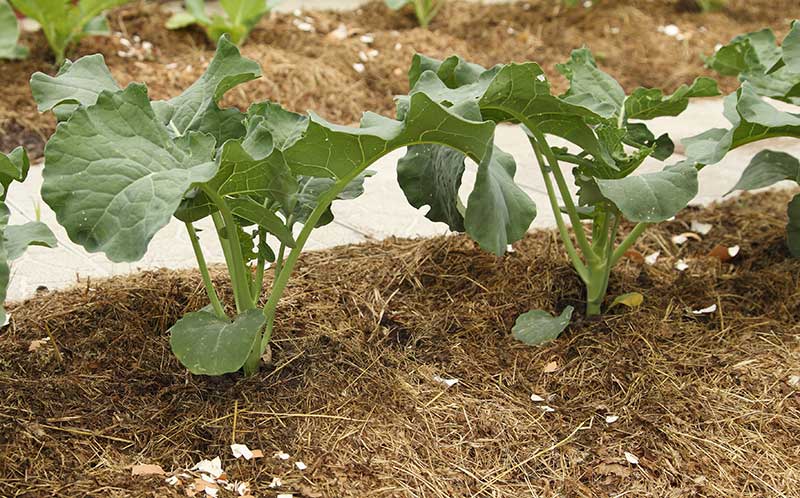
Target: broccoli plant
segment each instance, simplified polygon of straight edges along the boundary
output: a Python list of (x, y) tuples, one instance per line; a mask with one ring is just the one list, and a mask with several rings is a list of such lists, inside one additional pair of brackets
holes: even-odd
[(220, 0), (221, 14), (207, 14), (203, 0), (186, 0), (186, 10), (175, 14), (166, 23), (167, 29), (180, 29), (195, 24), (200, 25), (205, 31), (207, 36), (212, 42), (216, 42), (223, 34), (227, 34), (235, 44), (240, 45), (245, 41), (251, 30), (255, 27), (262, 17), (278, 4), (282, 0)]
[(7, 317), (3, 304), (5, 300), (11, 274), (10, 269), (10, 262), (21, 257), (29, 246), (34, 245), (49, 247), (55, 247), (57, 243), (55, 237), (46, 225), (38, 220), (19, 225), (9, 225), (10, 212), (6, 204), (6, 198), (10, 185), (14, 182), (23, 182), (27, 176), (30, 164), (26, 151), (22, 147), (18, 147), (8, 154), (0, 153), (0, 327), (6, 323)]
[[(667, 135), (655, 137), (643, 122), (658, 116), (676, 116), (685, 109), (690, 97), (717, 95), (717, 84), (709, 78), (699, 78), (690, 86), (684, 85), (671, 95), (664, 95), (660, 90), (639, 88), (627, 96), (615, 79), (598, 69), (588, 49), (575, 50), (570, 60), (557, 68), (570, 82), (569, 90), (561, 96), (552, 95), (549, 84), (541, 68), (534, 63), (500, 65), (488, 70), (453, 57), (442, 62), (417, 55), (410, 70), (411, 99), (418, 93), (429, 95), (436, 101), (478, 119), (521, 124), (524, 128), (537, 161), (568, 257), (586, 287), (586, 314), (593, 315), (600, 313), (612, 269), (649, 225), (670, 218), (687, 205), (697, 192), (697, 170), (692, 166), (663, 167), (662, 171), (633, 175), (647, 157), (665, 160), (672, 154), (673, 144)], [(558, 335), (569, 320), (570, 309), (565, 315), (549, 322), (553, 327), (544, 327), (541, 311), (523, 315), (517, 322), (514, 334), (528, 342), (538, 342)], [(452, 171), (459, 171), (461, 158), (445, 158), (433, 148), (412, 147), (403, 162), (424, 163), (446, 178)], [(411, 201), (422, 186), (413, 183), (413, 177), (405, 175), (401, 161), (400, 182)], [(635, 227), (618, 242), (622, 221), (636, 222)], [(577, 194), (571, 192), (565, 166), (571, 167)], [(570, 143), (570, 147), (554, 145), (551, 137), (558, 137)], [(573, 227), (575, 241), (569, 234), (564, 214)], [(431, 191), (431, 198), (441, 198), (441, 192)], [(583, 221), (590, 223), (588, 233), (584, 230)]]
[(19, 28), (16, 16), (12, 8), (6, 0), (0, 0), (0, 59), (22, 59), (28, 56), (28, 51), (25, 47), (18, 45), (19, 33)]
[(394, 10), (398, 10), (408, 5), (412, 5), (417, 19), (421, 27), (427, 28), (444, 4), (446, 0), (385, 0), (387, 6)]
[(83, 37), (91, 35), (109, 35), (109, 28), (103, 12), (114, 7), (127, 3), (128, 0), (80, 0), (76, 2), (39, 0), (10, 0), (13, 6), (26, 16), (35, 20), (40, 24), (58, 64), (64, 62), (66, 50), (72, 45), (80, 41)]
[[(701, 167), (717, 163), (731, 150), (759, 140), (780, 137), (800, 139), (800, 114), (780, 110), (762, 97), (766, 97), (800, 106), (800, 22), (794, 21), (789, 32), (780, 46), (776, 46), (776, 39), (771, 30), (764, 30), (739, 36), (718, 50), (707, 62), (708, 66), (724, 75), (737, 75), (742, 82), (741, 87), (724, 99), (724, 115), (732, 125), (729, 129), (716, 128), (685, 140), (687, 162)], [(766, 187), (783, 180), (793, 180), (800, 183), (800, 160), (785, 152), (764, 150), (754, 156), (733, 190), (748, 190)], [(787, 239), (790, 252), (796, 257), (800, 257), (800, 194), (789, 202), (788, 211)]]
[[(170, 328), (172, 350), (192, 373), (216, 375), (243, 369), (247, 375), (255, 373), (272, 336), (276, 309), (303, 248), (314, 229), (332, 221), (331, 202), (359, 196), (368, 167), (393, 150), (413, 144), (445, 145), (476, 161), (489, 178), (475, 186), (466, 210), (476, 225), (488, 225), (476, 237), (487, 247), (502, 251), (512, 240), (505, 238), (503, 214), (531, 208), (530, 200), (514, 186), (498, 186), (495, 171), (501, 178), (509, 173), (503, 156), (493, 153), (494, 122), (467, 118), (435, 102), (422, 91), (410, 98), (403, 117), (399, 121), (367, 112), (358, 128), (330, 124), (318, 116), (294, 114), (271, 102), (254, 103), (246, 112), (217, 106), (220, 99), (230, 88), (261, 76), (258, 64), (242, 57), (234, 44), (224, 36), (206, 72), (182, 94), (167, 101), (150, 101), (145, 86), (135, 83), (122, 90), (114, 81), (99, 54), (68, 63), (56, 77), (34, 74), (31, 88), (41, 110), (54, 110), (61, 124), (46, 145), (42, 198), (54, 211), (71, 239), (91, 252), (102, 252), (113, 261), (136, 261), (144, 255), (151, 238), (175, 216), (185, 225), (211, 305), (183, 317)], [(214, 288), (194, 223), (209, 216), (215, 227), (231, 282), (235, 308), (230, 316)], [(266, 289), (263, 276), (268, 263), (274, 263), (274, 279)], [(95, 84), (90, 90), (83, 84), (90, 75)], [(493, 209), (481, 211), (481, 204), (494, 203)]]

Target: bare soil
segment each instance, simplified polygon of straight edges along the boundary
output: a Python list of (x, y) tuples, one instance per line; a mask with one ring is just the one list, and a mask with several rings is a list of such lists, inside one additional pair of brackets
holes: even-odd
[[(265, 77), (231, 93), (226, 103), (242, 107), (261, 99), (273, 99), (298, 112), (313, 110), (329, 120), (345, 124), (357, 122), (366, 110), (393, 115), (393, 95), (407, 92), (406, 70), (415, 51), (440, 58), (456, 54), (486, 66), (513, 61), (538, 61), (553, 77), (554, 86), (562, 91), (565, 81), (554, 72), (554, 65), (567, 59), (571, 50), (587, 44), (594, 52), (600, 64), (629, 90), (638, 86), (660, 87), (670, 90), (708, 72), (703, 68), (702, 57), (713, 53), (715, 45), (746, 31), (770, 27), (782, 36), (797, 13), (797, 0), (730, 0), (725, 10), (704, 14), (691, 10), (692, 0), (598, 0), (592, 8), (565, 8), (561, 0), (534, 0), (508, 5), (479, 5), (450, 0), (428, 30), (417, 28), (411, 11), (393, 12), (378, 1), (354, 12), (304, 12), (316, 31), (310, 33), (299, 30), (291, 13), (263, 19), (241, 51), (261, 63)], [(70, 55), (73, 59), (87, 54), (102, 53), (116, 78), (123, 86), (134, 80), (146, 82), (154, 99), (177, 95), (200, 75), (213, 54), (214, 47), (198, 28), (172, 32), (162, 26), (169, 15), (158, 3), (140, 2), (119, 9), (110, 14), (112, 27), (121, 36), (87, 38)], [(26, 61), (0, 61), (0, 151), (24, 144), (34, 157), (41, 155), (44, 141), (54, 130), (53, 117), (37, 113), (27, 82), (34, 71), (56, 72), (41, 32), (24, 35), (22, 43), (31, 48), (32, 56)], [(120, 39), (133, 40), (136, 36), (155, 45), (151, 56), (141, 59), (119, 55), (129, 50)], [(676, 23), (685, 38), (679, 41), (658, 31), (658, 27)], [(328, 35), (343, 23), (351, 35), (345, 40), (334, 40)], [(368, 57), (363, 74), (354, 70), (353, 64), (360, 62), (360, 51)], [(735, 88), (735, 80), (726, 77), (721, 84), (726, 91)], [(369, 33), (375, 41), (367, 44), (360, 37)], [(370, 59), (369, 50), (378, 50), (378, 55)]]
[[(800, 495), (800, 374), (800, 260), (790, 258), (784, 239), (786, 191), (740, 197), (706, 209), (688, 209), (676, 220), (650, 229), (636, 248), (642, 255), (662, 251), (655, 266), (625, 259), (612, 279), (609, 297), (639, 291), (646, 299), (638, 310), (615, 308), (599, 319), (576, 319), (560, 339), (535, 349), (516, 342), (509, 333), (516, 315), (534, 307), (556, 312), (571, 304), (582, 309), (583, 290), (552, 231), (533, 232), (502, 259), (482, 252), (467, 238), (456, 236), (419, 240), (395, 240), (342, 247), (304, 255), (279, 310), (272, 365), (253, 378), (190, 376), (170, 353), (167, 328), (183, 313), (206, 303), (198, 273), (165, 270), (83, 284), (70, 290), (39, 295), (11, 308), (12, 323), (0, 338), (0, 496), (184, 497), (184, 488), (166, 485), (163, 477), (131, 477), (131, 464), (159, 464), (169, 473), (190, 467), (200, 459), (220, 456), (229, 479), (249, 481), (256, 497), (275, 497), (279, 490), (268, 487), (275, 476), (283, 480), (279, 491), (299, 497), (519, 497), (524, 496), (755, 497)], [(714, 225), (704, 239), (675, 247), (670, 237), (686, 231), (692, 219)], [(249, 462), (233, 459), (228, 446), (233, 440), (263, 451), (265, 457)], [(726, 263), (707, 254), (718, 245), (742, 247), (736, 258)], [(436, 375), (460, 380), (449, 389), (433, 379)], [(706, 315), (693, 313), (714, 303), (719, 309)], [(32, 342), (49, 336), (53, 339), (30, 352)], [(682, 257), (690, 268), (680, 273), (673, 266)], [(636, 466), (627, 461), (625, 451), (639, 458)], [(272, 457), (278, 451), (291, 455), (287, 461)], [(309, 465), (303, 472), (293, 465), (298, 459)]]

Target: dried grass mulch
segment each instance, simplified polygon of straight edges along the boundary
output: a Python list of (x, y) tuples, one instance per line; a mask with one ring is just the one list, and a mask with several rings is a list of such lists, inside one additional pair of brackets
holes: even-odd
[[(638, 248), (643, 254), (660, 249), (662, 257), (653, 267), (626, 260), (611, 282), (610, 296), (637, 290), (646, 296), (640, 310), (617, 309), (596, 320), (577, 319), (560, 339), (542, 347), (528, 348), (509, 337), (516, 315), (534, 307), (557, 312), (569, 303), (581, 307), (582, 286), (566, 262), (554, 231), (533, 232), (502, 259), (481, 252), (468, 239), (458, 236), (418, 240), (390, 240), (305, 254), (279, 310), (272, 365), (253, 379), (193, 377), (180, 367), (170, 352), (166, 330), (181, 314), (206, 304), (199, 276), (196, 272), (156, 271), (91, 283), (67, 291), (42, 294), (12, 308), (13, 324), (0, 335), (0, 496), (180, 496), (159, 477), (129, 477), (132, 463), (157, 463), (168, 471), (190, 467), (201, 459), (222, 455), (228, 478), (249, 481), (258, 497), (275, 497), (268, 485), (276, 475), (295, 497), (387, 497), (654, 496), (800, 496), (800, 389), (789, 380), (800, 371), (800, 261), (790, 258), (784, 242), (786, 191), (743, 196), (708, 209), (686, 211), (679, 219), (648, 231)], [(669, 238), (686, 230), (693, 219), (715, 226), (703, 241), (676, 248)], [(233, 461), (228, 446), (233, 440), (264, 451), (265, 458), (251, 462)], [(741, 245), (741, 254), (730, 264), (705, 256), (716, 244)], [(540, 394), (555, 411), (545, 414), (529, 396)], [(433, 381), (434, 375), (461, 380), (449, 389)], [(49, 335), (55, 340), (30, 353), (30, 343)], [(700, 316), (690, 312), (717, 303), (719, 312)], [(690, 262), (683, 274), (672, 267), (679, 256)], [(625, 451), (639, 457), (638, 467), (626, 463)], [(278, 450), (292, 455), (287, 462), (270, 457)], [(309, 465), (302, 473), (292, 465), (297, 459)], [(608, 425), (608, 414), (620, 419)]]
[[(417, 28), (410, 12), (392, 12), (379, 0), (353, 12), (305, 12), (315, 28), (314, 34), (299, 30), (291, 13), (264, 18), (243, 48), (243, 53), (263, 65), (264, 77), (232, 92), (225, 103), (245, 108), (251, 102), (271, 98), (300, 113), (312, 109), (327, 119), (344, 124), (357, 122), (365, 110), (394, 115), (393, 95), (407, 92), (406, 70), (415, 51), (442, 58), (455, 53), (486, 66), (513, 61), (538, 61), (550, 74), (558, 91), (566, 84), (555, 72), (554, 65), (567, 59), (571, 50), (586, 44), (594, 51), (602, 68), (616, 77), (629, 90), (637, 86), (661, 87), (670, 90), (706, 72), (701, 59), (713, 52), (715, 46), (743, 32), (769, 27), (784, 35), (798, 0), (730, 0), (724, 10), (703, 15), (685, 8), (694, 0), (598, 0), (592, 8), (564, 8), (562, 0), (534, 0), (512, 4), (481, 5), (450, 0), (428, 30)], [(136, 36), (154, 44), (153, 57), (141, 61), (120, 56), (118, 52), (128, 50), (117, 37), (85, 39), (70, 58), (101, 52), (121, 85), (134, 81), (146, 82), (154, 99), (175, 96), (199, 77), (215, 50), (198, 29), (168, 31), (162, 26), (169, 15), (158, 3), (138, 2), (112, 12), (110, 25), (130, 41)], [(24, 61), (0, 61), (0, 151), (24, 144), (34, 157), (42, 155), (43, 142), (55, 130), (53, 116), (38, 114), (27, 83), (33, 71), (56, 72), (41, 33), (26, 34), (21, 42), (31, 48), (31, 57)], [(658, 32), (658, 26), (675, 23), (687, 39), (680, 41)], [(353, 70), (360, 53), (373, 49), (379, 54), (367, 62), (363, 74)], [(342, 23), (350, 30), (351, 37), (338, 42), (327, 35)], [(723, 88), (730, 91), (737, 85), (732, 78), (723, 78)], [(370, 33), (375, 42), (364, 44), (361, 35)]]

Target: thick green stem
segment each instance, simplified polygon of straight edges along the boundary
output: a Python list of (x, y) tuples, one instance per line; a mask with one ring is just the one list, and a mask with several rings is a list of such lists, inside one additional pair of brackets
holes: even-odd
[(591, 316), (600, 314), (602, 305), (606, 292), (608, 283), (610, 270), (607, 264), (604, 262), (600, 264), (589, 264), (589, 278), (586, 284), (587, 294), (586, 315)]
[(325, 213), (332, 202), (339, 194), (358, 174), (354, 174), (339, 180), (324, 194), (320, 197), (317, 205), (304, 223), (303, 227), (296, 240), (293, 248), (275, 276), (269, 299), (264, 308), (264, 314), (266, 318), (266, 324), (265, 331), (262, 337), (260, 351), (264, 351), (271, 338), (276, 309), (296, 263), (308, 238), (320, 219)]
[(265, 229), (259, 227), (258, 232), (258, 256), (255, 274), (251, 283), (251, 294), (254, 306), (257, 306), (259, 298), (263, 289), (263, 281), (266, 261), (261, 250), (261, 245), (265, 244), (265, 241), (267, 234)]
[(247, 268), (244, 262), (244, 258), (238, 238), (237, 226), (232, 213), (226, 202), (214, 190), (203, 185), (202, 190), (215, 205), (218, 208), (224, 222), (230, 254), (229, 270), (235, 297), (237, 313), (241, 314), (243, 312), (254, 308), (251, 295), (250, 281), (250, 277), (247, 273)]
[(225, 312), (213, 285), (204, 255), (201, 248), (197, 235), (192, 223), (186, 222), (185, 224), (192, 246), (201, 274), (204, 285), (212, 306), (218, 318), (226, 318)]
[(547, 143), (544, 136), (539, 130), (534, 127), (528, 126), (536, 141), (541, 145), (543, 154), (547, 159), (550, 169), (555, 179), (568, 215), (572, 224), (578, 245), (581, 247), (588, 264), (597, 259), (597, 255), (593, 251), (584, 231), (579, 215), (566, 182), (554, 153)]
[(560, 236), (565, 246), (568, 255), (575, 269), (585, 283), (588, 278), (588, 274), (586, 266), (580, 257), (572, 241), (562, 216), (555, 190), (546, 167), (542, 154), (536, 141), (533, 138), (529, 139), (541, 171), (548, 195), (549, 200), (557, 225)]
[(638, 239), (647, 228), (650, 223), (640, 222), (634, 228), (631, 232), (616, 249), (613, 253), (610, 260), (610, 265), (613, 266), (623, 257), (625, 253)]

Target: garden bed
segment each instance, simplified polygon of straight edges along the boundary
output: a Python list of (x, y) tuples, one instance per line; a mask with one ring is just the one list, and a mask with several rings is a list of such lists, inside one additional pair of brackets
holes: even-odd
[[(642, 254), (662, 251), (654, 266), (626, 259), (612, 278), (610, 296), (638, 290), (646, 297), (639, 312), (619, 308), (598, 319), (575, 321), (560, 339), (539, 348), (523, 346), (508, 333), (517, 315), (533, 307), (555, 312), (570, 304), (580, 307), (583, 291), (553, 231), (532, 232), (502, 259), (482, 252), (468, 238), (456, 236), (419, 240), (391, 240), (304, 254), (279, 310), (271, 366), (249, 380), (236, 374), (218, 378), (190, 376), (172, 355), (165, 330), (186, 311), (202, 307), (207, 301), (198, 273), (163, 270), (103, 281), (86, 281), (71, 290), (41, 294), (11, 308), (12, 324), (0, 337), (0, 496), (181, 496), (184, 488), (166, 485), (163, 477), (130, 476), (132, 464), (159, 464), (169, 473), (219, 455), (230, 480), (249, 481), (256, 496), (275, 496), (274, 476), (296, 497), (391, 496), (592, 496), (626, 493), (632, 496), (795, 496), (800, 490), (797, 443), (800, 426), (800, 388), (796, 385), (800, 350), (800, 260), (790, 258), (785, 243), (785, 206), (791, 196), (786, 191), (742, 196), (710, 209), (686, 209), (676, 220), (650, 228), (637, 247)], [(692, 219), (714, 226), (703, 239), (675, 247), (670, 237), (687, 231)], [(248, 462), (232, 459), (229, 446), (232, 440), (263, 451), (265, 457)], [(742, 247), (736, 258), (726, 263), (706, 255), (719, 244)], [(434, 380), (435, 376), (460, 380), (450, 388)], [(681, 257), (690, 267), (682, 273), (673, 267)], [(692, 313), (716, 303), (714, 313)], [(301, 472), (293, 465), (299, 459), (309, 467)], [(625, 451), (638, 458), (638, 466), (628, 462)], [(272, 457), (278, 451), (289, 455), (288, 461)]]
[[(541, 0), (505, 5), (479, 5), (455, 1), (449, 2), (428, 30), (418, 28), (410, 14), (393, 12), (377, 1), (355, 12), (305, 12), (315, 32), (300, 31), (293, 14), (277, 14), (261, 21), (242, 50), (244, 55), (261, 63), (265, 77), (227, 96), (227, 104), (242, 106), (268, 97), (299, 113), (312, 109), (327, 119), (341, 123), (356, 123), (364, 110), (393, 115), (393, 95), (408, 92), (405, 72), (415, 51), (442, 58), (454, 53), (487, 66), (503, 62), (533, 60), (554, 76), (554, 65), (567, 59), (571, 50), (585, 44), (593, 50), (604, 70), (614, 75), (629, 90), (637, 86), (653, 86), (670, 90), (708, 72), (702, 68), (702, 57), (713, 53), (714, 47), (743, 32), (770, 26), (783, 36), (796, 0), (731, 0), (725, 11), (703, 14), (686, 10), (687, 3), (674, 0), (601, 0), (592, 8), (564, 8), (560, 0)], [(116, 10), (110, 16), (112, 28), (123, 35), (85, 39), (71, 57), (101, 52), (120, 84), (143, 80), (155, 99), (177, 95), (200, 75), (215, 49), (199, 30), (168, 31), (162, 26), (169, 14), (158, 4), (144, 2)], [(2, 62), (0, 108), (0, 151), (24, 144), (33, 156), (41, 156), (44, 140), (55, 129), (52, 116), (38, 114), (27, 83), (34, 71), (56, 72), (41, 32), (24, 35), (21, 43), (31, 48), (31, 57), (25, 61)], [(129, 50), (120, 39), (130, 41), (137, 37), (154, 45), (152, 55), (139, 60), (141, 43)], [(658, 27), (674, 23), (680, 28), (681, 41), (658, 31)], [(343, 23), (348, 29), (348, 37), (341, 41), (329, 35)], [(362, 51), (368, 58), (362, 74), (353, 69)], [(727, 78), (722, 85), (725, 90), (737, 88), (734, 78)], [(554, 77), (556, 87), (563, 91), (566, 82)], [(366, 44), (360, 36), (370, 34), (374, 41)]]

